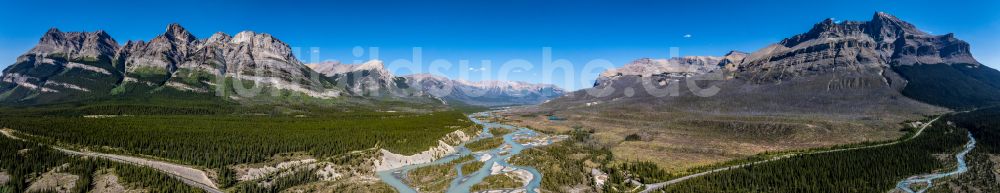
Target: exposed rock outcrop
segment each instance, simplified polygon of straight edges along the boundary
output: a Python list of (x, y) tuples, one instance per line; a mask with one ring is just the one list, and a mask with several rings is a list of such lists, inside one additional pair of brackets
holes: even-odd
[(295, 92), (318, 98), (331, 98), (340, 96), (341, 92), (295, 58), (289, 46), (268, 34), (244, 31), (232, 37), (220, 32), (207, 39), (199, 39), (178, 24), (169, 24), (164, 33), (148, 41), (129, 41), (120, 47), (105, 31), (87, 32), (62, 32), (54, 28), (45, 33), (36, 46), (18, 58), (17, 63), (5, 69), (0, 81), (0, 101), (24, 104), (29, 104), (91, 99), (112, 95), (145, 94), (155, 93), (165, 88), (181, 91), (212, 95), (234, 92), (231, 84), (249, 82), (248, 88), (263, 87)]
[[(686, 111), (732, 114), (774, 114), (797, 113), (840, 114), (854, 116), (861, 114), (924, 114), (938, 112), (942, 109), (908, 98), (907, 91), (914, 89), (910, 82), (932, 78), (925, 73), (899, 74), (895, 67), (928, 64), (959, 65), (972, 64), (971, 70), (981, 66), (968, 53), (967, 44), (949, 35), (936, 36), (920, 31), (910, 24), (884, 13), (876, 13), (871, 21), (854, 21), (838, 22), (828, 19), (816, 24), (807, 32), (793, 36), (749, 54), (733, 51), (721, 57), (681, 57), (661, 60), (641, 59), (617, 69), (608, 70), (599, 77), (593, 88), (575, 92), (546, 104), (544, 108), (551, 111), (570, 108), (593, 108), (594, 104), (604, 107), (608, 106), (661, 109), (665, 108)], [(954, 78), (974, 78), (976, 74)], [(970, 84), (972, 80), (955, 84)], [(713, 87), (717, 89), (713, 91), (703, 89)]]
[(379, 60), (372, 60), (361, 64), (343, 64), (339, 62), (326, 62), (314, 64), (308, 64), (307, 66), (330, 79), (334, 85), (345, 90), (354, 95), (363, 96), (390, 96), (403, 97), (415, 94), (409, 89), (410, 87), (403, 78), (395, 76), (385, 68), (383, 62)]
[(446, 135), (443, 139), (438, 141), (438, 146), (432, 147), (428, 150), (423, 152), (411, 155), (404, 155), (393, 153), (384, 149), (380, 149), (379, 152), (381, 155), (379, 159), (375, 160), (374, 165), (374, 171), (379, 172), (398, 168), (409, 165), (428, 163), (450, 154), (456, 153), (457, 151), (454, 146), (445, 141), (455, 141), (452, 139), (457, 139), (459, 143), (471, 140), (471, 136), (461, 130), (457, 130)]
[(656, 76), (665, 79), (676, 79), (708, 73), (720, 69), (720, 63), (726, 58), (714, 56), (687, 56), (683, 57), (677, 57), (666, 59), (660, 59), (642, 58), (615, 69), (609, 69), (601, 73), (595, 82), (595, 86), (601, 86), (608, 85), (613, 81), (620, 77), (627, 76), (650, 77)]
[(827, 19), (815, 25), (808, 32), (788, 38), (759, 50), (747, 57), (739, 66), (744, 77), (756, 82), (772, 82), (796, 77), (827, 73), (837, 71), (878, 72), (893, 65), (936, 64), (979, 64), (970, 54), (968, 43), (957, 39), (951, 34), (937, 36), (921, 31), (911, 24), (885, 13), (879, 12), (869, 21), (847, 21), (838, 23), (831, 19)]
[(120, 73), (110, 62), (119, 46), (105, 31), (87, 32), (63, 32), (53, 28), (46, 32), (35, 47), (17, 58), (16, 62), (5, 69), (0, 80), (0, 101), (21, 102), (31, 103), (55, 101), (64, 98), (88, 98), (95, 93), (107, 92), (114, 87), (116, 81), (120, 78)]

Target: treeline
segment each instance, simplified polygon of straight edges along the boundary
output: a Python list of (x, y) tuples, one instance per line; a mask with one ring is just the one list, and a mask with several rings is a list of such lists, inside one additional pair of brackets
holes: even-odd
[(884, 192), (892, 189), (899, 180), (915, 175), (928, 173), (944, 167), (943, 162), (934, 157), (934, 154), (958, 152), (967, 141), (966, 130), (950, 126), (939, 120), (920, 136), (911, 140), (892, 145), (872, 148), (799, 156), (711, 174), (695, 178), (666, 187), (661, 192), (821, 192)]
[(308, 152), (314, 156), (325, 157), (378, 146), (397, 153), (408, 154), (417, 153), (437, 144), (437, 140), (456, 129), (474, 125), (459, 112), (436, 112), (424, 114), (385, 113), (381, 114), (364, 114), (356, 116), (322, 117), (255, 116), (142, 116), (106, 118), (92, 118), (57, 116), (0, 116), (0, 127), (7, 127), (39, 137), (31, 139), (51, 144), (74, 145), (89, 147), (94, 150), (117, 153), (149, 155), (217, 169), (232, 164), (261, 162), (275, 154), (290, 152)]
[(204, 191), (187, 185), (180, 181), (156, 170), (150, 168), (114, 162), (102, 159), (73, 156), (68, 155), (46, 146), (2, 137), (0, 141), (0, 167), (10, 175), (11, 179), (5, 184), (0, 185), (0, 192), (25, 192), (28, 186), (42, 174), (56, 168), (61, 172), (72, 174), (79, 177), (71, 192), (81, 193), (90, 191), (93, 187), (93, 177), (98, 170), (110, 169), (126, 187), (137, 187), (153, 192), (199, 193)]
[(318, 169), (299, 169), (289, 174), (285, 175), (283, 174), (278, 176), (273, 179), (267, 179), (259, 181), (249, 181), (240, 183), (233, 188), (233, 192), (242, 193), (276, 193), (295, 186), (312, 182), (318, 181), (319, 177), (315, 173)]
[(978, 141), (977, 142), (977, 147), (982, 147), (992, 154), (1000, 153), (1000, 107), (995, 107), (991, 108), (981, 109), (966, 113), (962, 113), (949, 117), (949, 121), (950, 119), (960, 127), (968, 129)]
[[(593, 179), (590, 174), (592, 168), (597, 168), (606, 165), (611, 162), (614, 158), (610, 150), (595, 144), (591, 135), (595, 131), (591, 130), (586, 130), (578, 127), (568, 133), (570, 137), (568, 140), (554, 143), (543, 147), (525, 149), (522, 153), (514, 156), (509, 160), (512, 165), (530, 166), (538, 170), (544, 176), (541, 180), (540, 187), (544, 192), (563, 192), (583, 186), (586, 187), (593, 187)], [(594, 189), (591, 191), (598, 191)]]
[(939, 182), (935, 182), (935, 186), (927, 192), (952, 192), (956, 191), (965, 192), (1000, 192), (1000, 186), (996, 177), (995, 172), (999, 165), (992, 160), (993, 155), (1000, 153), (1000, 108), (995, 107), (976, 110), (966, 113), (960, 113), (950, 116), (948, 120), (954, 122), (957, 126), (968, 129), (977, 141), (975, 149), (967, 156), (968, 171), (955, 177), (949, 178)]
[(49, 169), (67, 162), (68, 157), (53, 149), (35, 144), (18, 141), (8, 138), (4, 136), (0, 136), (0, 166), (10, 177), (8, 181), (3, 187), (0, 192), (23, 192), (28, 188), (30, 177), (34, 174), (40, 174), (45, 172)]

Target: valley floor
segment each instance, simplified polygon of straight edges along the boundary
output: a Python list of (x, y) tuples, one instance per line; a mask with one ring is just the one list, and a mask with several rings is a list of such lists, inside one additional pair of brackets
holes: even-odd
[(592, 131), (596, 143), (609, 148), (617, 158), (652, 162), (672, 173), (681, 174), (690, 173), (690, 170), (761, 154), (816, 148), (858, 143), (890, 141), (903, 135), (902, 126), (888, 122), (900, 120), (867, 121), (845, 118), (835, 118), (804, 115), (775, 116), (761, 115), (750, 116), (705, 114), (678, 112), (628, 112), (604, 109), (591, 111), (557, 111), (550, 115), (566, 120), (550, 120), (549, 114), (539, 113), (520, 114), (513, 113), (506, 116), (511, 123), (550, 132), (566, 132), (578, 129)]

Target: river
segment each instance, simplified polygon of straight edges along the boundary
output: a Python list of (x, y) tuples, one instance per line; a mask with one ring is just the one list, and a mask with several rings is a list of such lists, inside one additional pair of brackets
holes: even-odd
[[(457, 153), (451, 154), (429, 163), (410, 165), (377, 173), (380, 179), (402, 193), (415, 193), (419, 191), (405, 183), (408, 172), (417, 168), (448, 163), (462, 156), (473, 155), (476, 159), (472, 161), (456, 164), (454, 170), (458, 172), (457, 176), (452, 180), (447, 190), (448, 193), (468, 193), (473, 185), (480, 183), (489, 175), (500, 175), (504, 173), (513, 172), (530, 175), (528, 182), (522, 189), (508, 191), (522, 191), (530, 193), (536, 193), (541, 181), (542, 175), (535, 168), (526, 166), (516, 166), (507, 162), (508, 158), (521, 153), (524, 149), (551, 144), (561, 137), (546, 137), (541, 143), (518, 144), (517, 139), (543, 137), (544, 135), (530, 129), (486, 121), (475, 118), (481, 116), (494, 116), (489, 112), (471, 114), (468, 119), (483, 126), (483, 132), (473, 140), (461, 144), (456, 147)], [(508, 129), (514, 131), (502, 136), (504, 143), (500, 147), (486, 151), (472, 152), (464, 147), (467, 143), (478, 140), (495, 137), (488, 131), (492, 128)], [(482, 160), (483, 166), (471, 174), (461, 174), (461, 167), (466, 164)]]
[[(930, 189), (933, 185), (933, 181), (940, 178), (951, 176), (963, 173), (967, 171), (968, 169), (966, 161), (966, 156), (975, 146), (976, 141), (970, 132), (968, 135), (969, 140), (965, 146), (964, 150), (954, 156), (957, 160), (958, 166), (955, 170), (945, 173), (939, 173), (915, 176), (909, 178), (901, 181), (897, 184), (896, 188), (905, 192), (910, 193), (922, 193)], [(917, 183), (924, 183), (927, 185), (917, 190), (912, 189), (911, 185)]]

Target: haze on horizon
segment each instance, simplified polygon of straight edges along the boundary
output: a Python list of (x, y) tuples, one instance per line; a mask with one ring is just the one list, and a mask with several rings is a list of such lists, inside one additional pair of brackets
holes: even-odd
[[(355, 47), (379, 48), (379, 58), (388, 62), (398, 59), (410, 60), (414, 46), (422, 50), (422, 66), (436, 59), (443, 59), (456, 65), (461, 60), (469, 60), (469, 68), (453, 68), (443, 74), (452, 78), (466, 72), (471, 80), (495, 79), (500, 65), (516, 58), (535, 64), (533, 68), (509, 74), (511, 80), (552, 83), (570, 90), (589, 87), (600, 71), (579, 72), (588, 61), (603, 59), (618, 67), (640, 57), (667, 58), (671, 47), (678, 47), (681, 55), (721, 55), (731, 50), (751, 52), (789, 36), (807, 31), (808, 27), (826, 18), (838, 20), (869, 20), (874, 12), (884, 11), (914, 24), (920, 29), (936, 34), (952, 33), (971, 44), (973, 54), (980, 62), (995, 68), (1000, 67), (1000, 19), (1000, 3), (986, 0), (938, 2), (927, 1), (905, 2), (852, 0), (819, 6), (812, 2), (787, 1), (749, 2), (740, 1), (680, 2), (635, 1), (630, 2), (522, 1), (503, 2), (465, 1), (418, 2), (412, 1), (308, 2), (289, 4), (255, 1), (223, 2), (179, 1), (168, 4), (159, 3), (104, 1), (99, 2), (53, 1), (42, 3), (35, 1), (15, 1), (0, 9), (0, 64), (5, 67), (34, 45), (45, 31), (52, 27), (65, 31), (86, 31), (105, 30), (121, 44), (128, 40), (149, 40), (162, 32), (168, 23), (180, 23), (199, 38), (206, 38), (219, 30), (232, 35), (244, 30), (269, 33), (293, 46), (304, 50), (297, 55), (304, 62), (335, 60), (352, 63), (369, 59), (369, 54), (358, 57), (353, 53)], [(549, 80), (538, 80), (542, 59), (542, 51), (546, 46), (552, 49), (552, 59), (568, 59), (576, 68), (572, 82), (566, 82), (558, 75)], [(396, 75), (412, 74), (404, 68), (387, 63)], [(479, 60), (492, 60), (490, 65), (481, 64)], [(310, 48), (319, 48), (318, 54), (310, 52)]]

